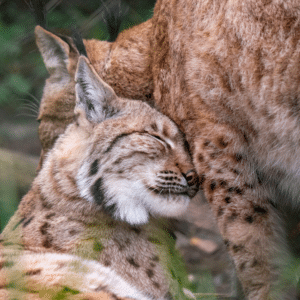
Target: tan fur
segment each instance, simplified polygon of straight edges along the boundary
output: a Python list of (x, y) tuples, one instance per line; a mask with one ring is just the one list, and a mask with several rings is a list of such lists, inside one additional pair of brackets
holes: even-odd
[[(123, 32), (118, 37), (115, 43), (102, 42), (99, 48), (99, 40), (85, 40), (84, 42), (88, 53), (89, 59), (102, 78), (110, 85), (119, 96), (131, 99), (143, 100), (149, 102), (151, 98), (153, 90), (153, 83), (151, 69), (151, 50), (149, 41), (152, 30), (152, 23), (150, 19), (144, 23)], [(102, 48), (109, 44), (109, 53)], [(108, 53), (104, 59), (104, 53)], [(138, 85), (139, 89), (136, 88)]]
[[(234, 262), (248, 299), (294, 299), (288, 285), (285, 292), (278, 291), (277, 280), (287, 262), (287, 249), (284, 231), (277, 208), (282, 209), (286, 204), (299, 206), (299, 163), (300, 159), (299, 142), (300, 127), (299, 123), (300, 55), (299, 0), (244, 0), (240, 1), (204, 0), (199, 1), (187, 0), (158, 0), (151, 20), (120, 34), (115, 43), (111, 44), (110, 58), (103, 59), (102, 48), (108, 43), (99, 41), (85, 41), (87, 51), (95, 68), (110, 85), (123, 87), (123, 78), (130, 77), (135, 86), (129, 86), (124, 79), (124, 90), (117, 90), (120, 94), (129, 92), (133, 95), (142, 92), (149, 76), (156, 106), (179, 125), (185, 134), (191, 148), (195, 165), (200, 176), (204, 192), (217, 218), (220, 230)], [(151, 72), (147, 73), (149, 60), (149, 51)], [(144, 67), (145, 72), (140, 73), (140, 66)], [(128, 57), (132, 63), (127, 67)], [(135, 35), (138, 30), (144, 34)], [(113, 49), (119, 50), (115, 56)]]
[[(82, 293), (90, 293), (104, 291), (121, 298), (126, 297), (139, 300), (183, 299), (181, 288), (184, 277), (180, 260), (174, 248), (174, 239), (168, 228), (168, 222), (160, 217), (172, 217), (180, 215), (186, 209), (190, 198), (196, 194), (198, 186), (197, 176), (186, 148), (183, 135), (172, 121), (145, 103), (117, 97), (111, 87), (101, 80), (86, 58), (80, 57), (76, 73), (76, 93), (75, 120), (56, 141), (54, 147), (49, 151), (40, 171), (27, 195), (23, 198), (17, 211), (4, 230), (1, 239), (2, 244), (0, 264), (2, 287), (7, 289), (13, 298), (27, 291), (54, 293), (59, 293), (63, 287)], [(46, 63), (53, 74), (61, 72), (60, 63), (55, 67), (55, 58), (44, 55)], [(49, 34), (45, 41), (53, 40)], [(60, 62), (64, 55), (58, 56)]]
[[(158, 107), (180, 125), (191, 145), (195, 165), (202, 180), (204, 192), (216, 215), (221, 233), (234, 260), (238, 274), (243, 284), (245, 293), (249, 299), (294, 299), (290, 287), (286, 286), (286, 293), (282, 293), (276, 285), (276, 281), (282, 274), (286, 261), (286, 248), (282, 226), (277, 211), (272, 204), (280, 206), (284, 203), (298, 201), (299, 189), (291, 189), (294, 184), (298, 185), (299, 160), (300, 150), (298, 142), (300, 130), (298, 106), (299, 100), (299, 47), (297, 43), (299, 39), (299, 9), (295, 7), (297, 1), (231, 1), (226, 3), (222, 1), (204, 1), (187, 5), (185, 1), (178, 1), (175, 5), (165, 1), (159, 1), (156, 6), (153, 21), (154, 27), (153, 54), (160, 51), (160, 55), (153, 55), (154, 98)], [(167, 17), (166, 10), (173, 16), (176, 12), (181, 12), (172, 23)], [(168, 34), (160, 29), (168, 27)]]
[[(102, 78), (109, 84), (110, 84), (117, 94), (121, 97), (152, 102), (153, 85), (150, 64), (151, 59), (148, 39), (144, 40), (146, 36), (150, 36), (152, 25), (150, 20), (129, 30), (124, 31), (118, 38), (118, 43), (101, 42), (100, 45), (98, 40), (88, 40), (84, 41), (88, 53), (89, 59)], [(46, 81), (41, 102), (38, 118), (40, 122), (39, 129), (39, 135), (42, 145), (42, 149), (41, 159), (39, 167), (40, 169), (44, 157), (48, 151), (53, 145), (58, 136), (63, 133), (67, 125), (71, 123), (73, 119), (73, 109), (75, 104), (74, 81), (74, 66), (76, 66), (79, 55), (75, 47), (71, 44), (67, 45), (64, 41), (48, 32), (59, 44), (63, 44), (69, 54), (69, 58), (65, 63), (69, 77), (66, 73), (64, 80), (56, 77), (52, 74)], [(37, 26), (36, 33), (36, 41), (42, 54), (49, 45), (43, 44), (44, 32)], [(118, 57), (122, 57), (121, 62)]]

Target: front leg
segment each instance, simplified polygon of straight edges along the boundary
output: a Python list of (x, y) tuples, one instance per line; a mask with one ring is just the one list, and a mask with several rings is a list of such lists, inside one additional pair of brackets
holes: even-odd
[(212, 208), (217, 219), (218, 226), (228, 250), (234, 262), (238, 276), (241, 282), (247, 299), (255, 300), (272, 299), (295, 299), (292, 295), (291, 289), (283, 281), (282, 275), (289, 258), (282, 222), (270, 201), (267, 183), (262, 181), (257, 171), (257, 167), (249, 154), (249, 149), (243, 136), (214, 124), (213, 130), (208, 130), (210, 135), (201, 132), (201, 137), (195, 140), (193, 147), (194, 162), (198, 172), (204, 193)]

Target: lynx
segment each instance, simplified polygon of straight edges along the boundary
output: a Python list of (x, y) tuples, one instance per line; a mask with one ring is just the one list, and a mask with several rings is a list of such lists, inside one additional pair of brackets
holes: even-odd
[[(299, 0), (247, 0), (235, 1), (213, 0), (176, 0), (157, 0), (152, 19), (120, 34), (114, 43), (91, 40), (84, 41), (88, 56), (96, 70), (115, 90), (119, 96), (149, 100), (158, 109), (173, 120), (186, 135), (203, 191), (215, 214), (221, 234), (235, 265), (247, 299), (294, 299), (290, 286), (282, 277), (290, 256), (281, 214), (288, 207), (299, 208), (299, 192), (300, 148), (299, 143), (300, 127), (299, 123), (300, 61), (300, 11)], [(41, 125), (40, 132), (43, 142), (51, 144), (52, 140), (42, 134), (55, 132), (47, 129), (47, 123), (57, 129), (55, 115), (48, 114), (53, 104), (45, 95), (40, 112)], [(60, 41), (61, 49), (68, 49), (73, 56), (64, 51), (66, 62), (71, 63), (78, 55), (67, 43)], [(41, 31), (38, 27), (37, 34), (39, 43)], [(48, 84), (45, 91), (52, 88)], [(62, 105), (69, 111), (62, 100)]]
[(181, 289), (186, 282), (183, 265), (175, 249), (175, 240), (168, 228), (166, 217), (178, 216), (185, 210), (191, 197), (196, 194), (198, 187), (198, 180), (185, 145), (184, 136), (172, 121), (145, 103), (117, 97), (112, 88), (100, 79), (86, 58), (80, 56), (75, 77), (76, 103), (74, 111), (75, 120), (66, 129), (49, 152), (38, 175), (35, 179), (29, 192), (22, 200), (16, 213), (2, 233), (2, 256), (0, 265), (2, 281), (1, 299), (22, 299), (29, 292), (44, 299), (61, 299), (64, 294), (101, 293), (105, 292), (113, 299), (127, 298), (139, 300), (168, 299), (186, 299)]

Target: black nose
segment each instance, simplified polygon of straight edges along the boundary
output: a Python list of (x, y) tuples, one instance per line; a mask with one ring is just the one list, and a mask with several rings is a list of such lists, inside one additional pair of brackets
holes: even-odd
[(198, 185), (198, 181), (199, 183), (197, 172), (196, 174), (195, 170), (190, 170), (185, 174), (182, 175), (185, 177), (185, 178), (189, 187), (192, 187)]
[(197, 174), (195, 170), (191, 170), (184, 174), (183, 175), (185, 178), (189, 187), (188, 190), (188, 194), (190, 198), (193, 198), (196, 194), (199, 188), (199, 179)]

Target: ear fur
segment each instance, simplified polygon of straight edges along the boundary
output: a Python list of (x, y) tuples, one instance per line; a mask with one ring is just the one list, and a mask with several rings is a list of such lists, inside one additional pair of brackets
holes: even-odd
[(80, 56), (75, 77), (76, 85), (75, 84), (76, 96), (76, 109), (80, 109), (84, 110), (86, 116), (89, 121), (95, 123), (99, 123), (103, 121), (108, 118), (112, 117), (119, 112), (119, 111), (116, 105), (118, 98), (112, 88), (102, 80), (91, 65), (86, 57)]
[(46, 67), (50, 75), (50, 76), (59, 77), (60, 79), (64, 77), (70, 77), (68, 72), (70, 48), (68, 44), (58, 37), (50, 32), (45, 30), (40, 26), (36, 26), (35, 30), (36, 42), (40, 52), (41, 53)]

